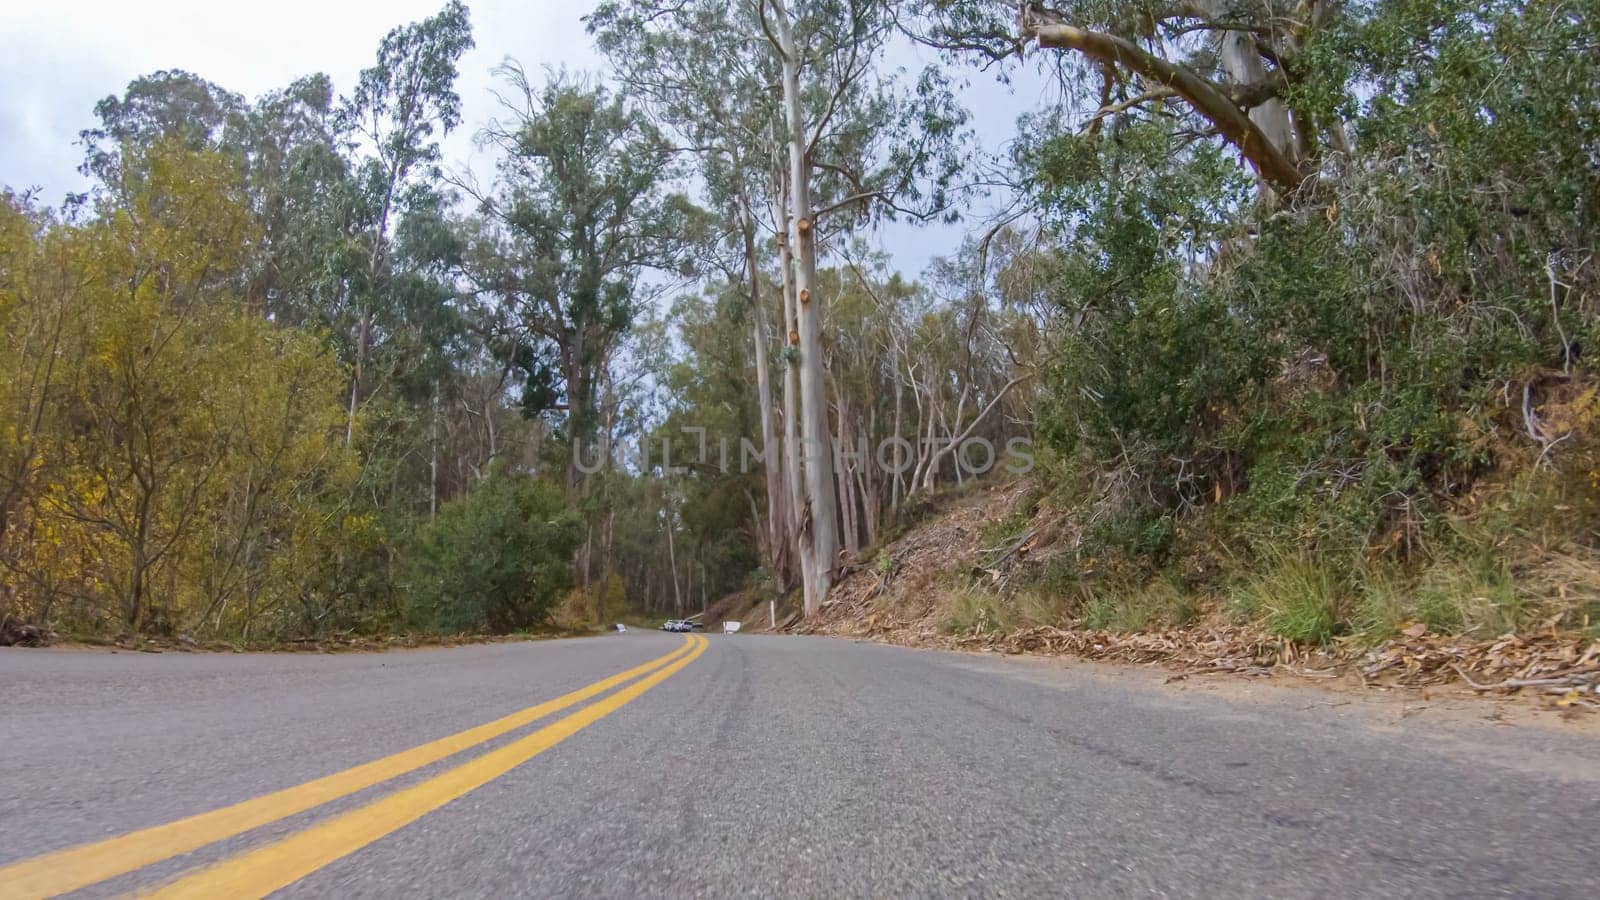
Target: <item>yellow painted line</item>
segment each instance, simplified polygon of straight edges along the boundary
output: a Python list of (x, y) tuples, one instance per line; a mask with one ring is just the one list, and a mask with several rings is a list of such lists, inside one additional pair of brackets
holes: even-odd
[(433, 763), (589, 699), (671, 662), (696, 646), (690, 638), (678, 650), (549, 701), (532, 706), (499, 719), (323, 778), (194, 816), (94, 843), (49, 853), (0, 868), (0, 894), (7, 898), (42, 898), (70, 892), (237, 835), (356, 792)]
[(288, 886), (323, 867), (358, 850), (503, 775), (633, 701), (695, 660), (709, 644), (703, 636), (690, 636), (696, 647), (685, 657), (611, 695), (515, 741), (411, 787), (389, 794), (367, 805), (313, 825), (280, 840), (192, 873), (147, 895), (161, 900), (262, 897)]

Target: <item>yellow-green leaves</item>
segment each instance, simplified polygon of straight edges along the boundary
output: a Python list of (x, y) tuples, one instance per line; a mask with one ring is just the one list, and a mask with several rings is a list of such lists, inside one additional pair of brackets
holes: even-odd
[(16, 200), (0, 211), (0, 508), (0, 594), (19, 616), (89, 629), (234, 631), (261, 612), (257, 602), (281, 587), (267, 562), (305, 507), (321, 502), (323, 490), (350, 479), (348, 454), (334, 436), (344, 421), (340, 399), (344, 375), (322, 341), (310, 333), (279, 329), (236, 299), (246, 260), (257, 234), (235, 164), (223, 154), (190, 151), (174, 140), (147, 148), (96, 217), (82, 223), (58, 222)]

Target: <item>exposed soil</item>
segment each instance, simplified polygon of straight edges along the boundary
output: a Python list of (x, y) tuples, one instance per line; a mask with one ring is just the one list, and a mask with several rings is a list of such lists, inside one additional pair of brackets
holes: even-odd
[(1571, 717), (1600, 710), (1600, 642), (1570, 633), (1507, 635), (1489, 640), (1430, 634), (1420, 624), (1375, 647), (1338, 643), (1309, 649), (1258, 630), (1232, 625), (1209, 624), (1130, 634), (1077, 628), (1035, 627), (1006, 632), (949, 633), (946, 626), (954, 593), (964, 585), (987, 586), (998, 565), (1007, 566), (1028, 555), (1049, 553), (1030, 535), (1014, 546), (982, 547), (985, 527), (1009, 515), (1025, 488), (1015, 482), (966, 492), (886, 546), (879, 555), (848, 565), (817, 616), (791, 627), (794, 632), (838, 635), (905, 645), (1020, 654), (1067, 656), (1108, 662), (1156, 665), (1178, 680), (1202, 673), (1242, 676), (1295, 676), (1294, 681), (1332, 686), (1407, 691), (1413, 696), (1530, 697)]
[(847, 565), (822, 606), (819, 615), (794, 627), (796, 632), (877, 636), (902, 642), (939, 640), (951, 589), (965, 572), (976, 566), (984, 526), (1007, 515), (1020, 490), (1014, 483), (969, 491), (948, 500), (946, 506), (887, 545), (881, 554)]

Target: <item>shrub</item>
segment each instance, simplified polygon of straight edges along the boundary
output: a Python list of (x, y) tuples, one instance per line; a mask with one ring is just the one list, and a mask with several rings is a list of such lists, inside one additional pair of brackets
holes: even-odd
[[(1226, 584), (1228, 612), (1292, 640), (1319, 643), (1350, 631), (1376, 640), (1409, 623), (1481, 636), (1545, 624), (1591, 629), (1600, 587), (1582, 568), (1600, 554), (1595, 505), (1600, 414), (1594, 359), (1600, 271), (1592, 262), (1600, 225), (1600, 109), (1593, 100), (1600, 20), (1556, 3), (1419, 1), (1351, 6), (1347, 19), (1301, 61), (1334, 79), (1299, 98), (1350, 125), (1354, 148), (1322, 161), (1317, 179), (1296, 197), (1256, 198), (1227, 155), (1180, 137), (1161, 117), (1119, 119), (1088, 135), (1045, 124), (1022, 145), (1019, 160), (1035, 186), (1044, 221), (1061, 237), (1044, 290), (1067, 322), (1048, 356), (1039, 434), (1057, 507), (1073, 510), (1078, 545), (1040, 577), (1097, 628), (1145, 628), (1167, 620), (1178, 598)], [(1169, 589), (1159, 579), (1176, 569), (1187, 582)]]
[(1347, 587), (1336, 574), (1328, 562), (1296, 556), (1287, 556), (1268, 562), (1257, 572), (1246, 577), (1233, 587), (1229, 604), (1237, 616), (1249, 622), (1264, 625), (1273, 633), (1292, 641), (1310, 644), (1325, 643), (1346, 628), (1345, 612)]
[(971, 589), (963, 589), (955, 592), (943, 623), (944, 630), (951, 634), (993, 634), (1011, 630), (1017, 623), (1013, 612), (1006, 608), (1008, 604), (1005, 599), (986, 591)]
[(581, 536), (558, 488), (523, 474), (496, 473), (483, 481), (467, 496), (443, 505), (436, 521), (422, 529), (410, 554), (405, 605), (411, 622), (419, 627), (448, 632), (475, 631), (506, 632), (545, 625), (557, 599), (571, 583), (569, 562)]

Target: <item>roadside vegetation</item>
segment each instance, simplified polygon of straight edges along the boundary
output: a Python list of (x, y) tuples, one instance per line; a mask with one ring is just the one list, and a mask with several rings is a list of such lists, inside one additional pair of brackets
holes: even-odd
[(1599, 398), (1593, 367), (1600, 107), (1594, 94), (1596, 19), (1555, 3), (1354, 3), (1322, 34), (1304, 42), (1285, 102), (1316, 169), (1286, 197), (1263, 203), (1248, 173), (1212, 143), (1190, 140), (1168, 100), (1122, 126), (1065, 129), (1040, 121), (1018, 150), (1044, 217), (1063, 238), (1048, 261), (1048, 289), (1068, 319), (1045, 365), (1038, 434), (1049, 455), (1036, 484), (1035, 517), (998, 529), (995, 545), (1036, 530), (1046, 562), (1015, 584), (1011, 603), (990, 590), (961, 592), (948, 623), (955, 630), (1038, 622), (1132, 631), (1187, 624), (1202, 616), (1254, 625), (1306, 646), (1348, 638), (1375, 644), (1413, 626), (1482, 638), (1555, 629), (1600, 636)]
[[(683, 615), (735, 594), (752, 616), (773, 600), (815, 624), (859, 613), (865, 631), (897, 619), (951, 635), (1007, 635), (1045, 626), (1121, 634), (1238, 628), (1301, 648), (1370, 647), (1423, 633), (1483, 642), (1507, 634), (1600, 637), (1600, 5), (1549, 0), (1027, 4), (992, 2), (607, 2), (586, 20), (611, 68), (595, 76), (501, 68), (507, 108), (482, 136), (498, 160), (490, 179), (450, 169), (437, 140), (462, 124), (453, 73), (473, 43), (464, 6), (395, 31), (348, 94), (316, 75), (252, 102), (187, 72), (154, 72), (98, 106), (84, 142), (93, 191), (57, 208), (13, 190), (0, 218), (0, 617), (72, 633), (196, 634), (232, 638), (594, 627), (634, 615)], [(998, 125), (962, 105), (961, 82), (995, 76), (1055, 88), (997, 153), (975, 136)], [(873, 243), (884, 223), (963, 218), (970, 240), (922, 273), (905, 273)], [(896, 439), (909, 448), (902, 471), (885, 470), (877, 449)]]

